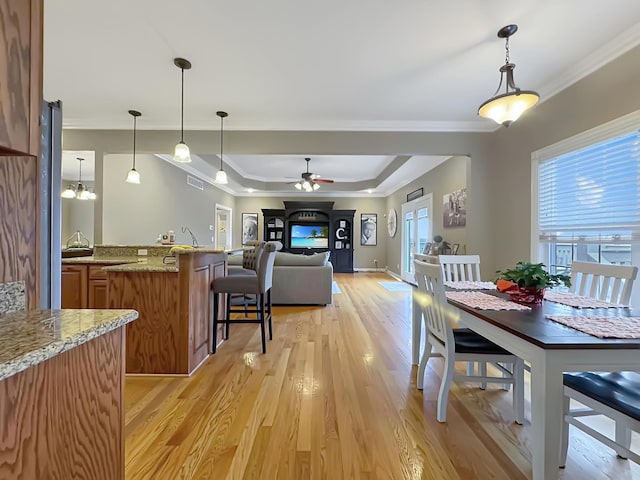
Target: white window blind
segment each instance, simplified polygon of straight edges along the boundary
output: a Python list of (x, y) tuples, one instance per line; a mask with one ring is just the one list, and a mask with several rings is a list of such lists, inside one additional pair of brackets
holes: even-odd
[(640, 131), (635, 129), (577, 150), (540, 161), (538, 167), (538, 217), (539, 239), (543, 242), (602, 242), (613, 243), (640, 240)]

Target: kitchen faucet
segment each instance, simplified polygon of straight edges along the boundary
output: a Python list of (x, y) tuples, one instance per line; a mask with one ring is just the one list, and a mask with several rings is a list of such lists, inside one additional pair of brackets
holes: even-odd
[(195, 236), (189, 228), (185, 226), (183, 226), (182, 229), (182, 233), (184, 233), (188, 232), (190, 235), (192, 239), (192, 244), (194, 247), (198, 247), (198, 242)]

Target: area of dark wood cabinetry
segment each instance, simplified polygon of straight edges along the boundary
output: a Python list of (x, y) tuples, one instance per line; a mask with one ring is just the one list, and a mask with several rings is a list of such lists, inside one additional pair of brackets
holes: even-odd
[(96, 309), (104, 309), (108, 308), (107, 303), (107, 279), (90, 279), (88, 289), (88, 302), (89, 308)]

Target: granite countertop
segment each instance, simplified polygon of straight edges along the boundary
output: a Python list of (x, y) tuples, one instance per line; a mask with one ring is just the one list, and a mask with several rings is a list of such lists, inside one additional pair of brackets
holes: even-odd
[(159, 260), (148, 261), (117, 265), (104, 267), (103, 270), (107, 272), (151, 272), (160, 273), (165, 272), (172, 273), (180, 271), (176, 262), (164, 264), (160, 258)]
[(66, 258), (62, 259), (62, 264), (107, 264), (111, 265), (120, 264), (133, 263), (137, 263), (138, 261), (137, 257), (104, 257), (86, 256), (84, 257), (78, 257)]
[(216, 248), (212, 246), (203, 246), (201, 247), (195, 247), (187, 248), (179, 250), (175, 250), (174, 253), (175, 255), (186, 254), (202, 253), (215, 254), (219, 254), (226, 253), (224, 249)]
[(0, 315), (0, 381), (118, 328), (138, 318), (138, 313), (134, 310), (32, 310)]

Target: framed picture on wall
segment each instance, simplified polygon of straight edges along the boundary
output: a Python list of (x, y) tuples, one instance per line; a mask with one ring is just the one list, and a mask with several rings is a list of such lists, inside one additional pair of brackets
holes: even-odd
[(443, 196), (443, 227), (448, 228), (466, 226), (466, 212), (467, 190), (465, 187)]
[(242, 245), (246, 245), (247, 241), (258, 240), (258, 213), (242, 213), (242, 225), (243, 229), (242, 238)]
[(377, 245), (377, 214), (361, 214), (361, 245), (373, 246)]

